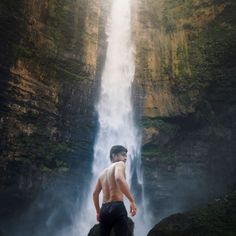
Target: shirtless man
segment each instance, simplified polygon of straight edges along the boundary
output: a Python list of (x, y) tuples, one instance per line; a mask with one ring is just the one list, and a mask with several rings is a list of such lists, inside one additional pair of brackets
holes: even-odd
[[(128, 235), (128, 219), (127, 212), (125, 206), (123, 202), (123, 194), (127, 197), (130, 203), (130, 212), (131, 216), (136, 215), (136, 206), (134, 198), (130, 192), (128, 184), (126, 180), (125, 169), (125, 163), (127, 160), (127, 149), (120, 145), (116, 145), (111, 148), (110, 153), (110, 159), (112, 163), (109, 167), (105, 169), (99, 177), (93, 194), (93, 200), (96, 210), (97, 215), (97, 219), (100, 223), (100, 236), (110, 236), (111, 229), (114, 227), (115, 233), (116, 236), (124, 236)], [(102, 189), (103, 193), (103, 202), (101, 210), (99, 204), (99, 195)]]

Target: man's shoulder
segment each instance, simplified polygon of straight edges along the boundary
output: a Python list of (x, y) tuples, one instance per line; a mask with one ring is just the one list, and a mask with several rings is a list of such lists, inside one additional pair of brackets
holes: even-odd
[(100, 175), (101, 176), (105, 175), (109, 168), (110, 167), (107, 167), (103, 169)]
[(113, 171), (115, 170), (113, 169), (120, 168), (125, 168), (125, 163), (122, 161), (117, 161), (119, 162), (112, 163), (112, 166), (111, 164), (108, 168), (107, 166), (105, 169), (104, 168), (100, 176), (101, 177), (107, 174), (108, 172)]
[(123, 167), (121, 168), (125, 167), (125, 163), (123, 161), (119, 161), (115, 163), (114, 162), (114, 166), (120, 168), (118, 167)]

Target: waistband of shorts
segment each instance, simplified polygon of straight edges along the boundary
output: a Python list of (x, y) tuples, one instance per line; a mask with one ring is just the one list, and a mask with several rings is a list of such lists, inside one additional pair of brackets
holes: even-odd
[(124, 202), (122, 201), (112, 201), (110, 202), (106, 202), (101, 204), (103, 205), (107, 205), (116, 203), (120, 204), (124, 204)]

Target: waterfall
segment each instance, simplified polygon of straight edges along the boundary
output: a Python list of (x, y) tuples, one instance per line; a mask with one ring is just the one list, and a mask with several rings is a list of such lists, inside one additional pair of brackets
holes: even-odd
[[(87, 198), (83, 201), (77, 221), (72, 234), (74, 236), (83, 236), (87, 235), (90, 229), (96, 223), (96, 214), (92, 199), (92, 193), (96, 180), (103, 169), (110, 165), (109, 152), (112, 145), (124, 145), (128, 150), (128, 160), (126, 164), (126, 169), (127, 179), (130, 185), (134, 175), (136, 178), (135, 183), (142, 185), (142, 177), (140, 165), (140, 152), (141, 138), (136, 127), (135, 128), (131, 98), (131, 89), (135, 71), (135, 49), (131, 39), (131, 5), (130, 0), (113, 0), (111, 10), (106, 29), (108, 45), (106, 59), (104, 69), (101, 80), (101, 86), (100, 97), (96, 107), (98, 114), (99, 124), (99, 128), (94, 147), (93, 176)], [(144, 236), (147, 232), (147, 223), (144, 222), (145, 218), (143, 202), (143, 191), (139, 191), (136, 195), (141, 201), (137, 202), (138, 214), (132, 219), (135, 223), (135, 236)], [(126, 208), (129, 214), (129, 203), (125, 201)], [(134, 183), (133, 189), (137, 189)], [(99, 202), (102, 203), (102, 195)]]

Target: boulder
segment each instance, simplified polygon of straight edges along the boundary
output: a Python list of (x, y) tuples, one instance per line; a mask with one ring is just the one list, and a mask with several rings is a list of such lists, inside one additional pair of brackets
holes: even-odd
[(180, 213), (174, 214), (160, 221), (148, 234), (148, 236), (212, 236), (227, 236), (236, 235), (236, 190), (234, 192), (228, 195), (221, 199), (216, 199), (203, 208), (197, 208), (193, 210), (184, 213)]
[[(88, 236), (100, 236), (100, 229), (99, 224), (97, 224), (93, 226), (89, 232)], [(133, 236), (134, 226), (134, 221), (133, 223), (132, 219), (128, 218), (128, 236)], [(113, 229), (110, 236), (115, 236), (114, 231)]]

